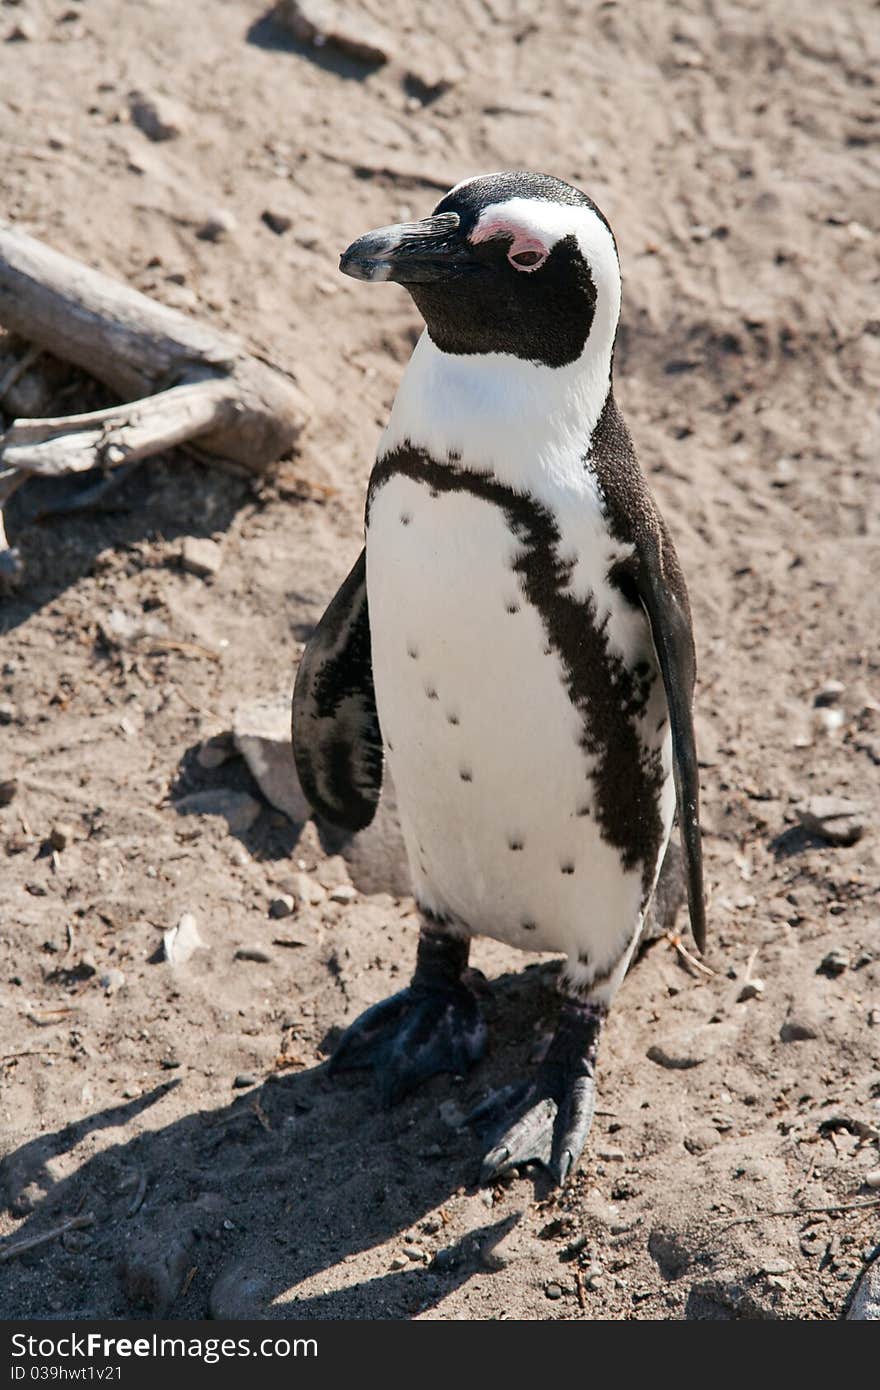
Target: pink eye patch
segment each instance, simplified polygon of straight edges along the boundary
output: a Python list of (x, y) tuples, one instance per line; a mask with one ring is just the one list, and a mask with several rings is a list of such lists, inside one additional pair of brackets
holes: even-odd
[(471, 236), (471, 241), (476, 244), (493, 238), (508, 237), (512, 238), (507, 254), (508, 261), (517, 270), (531, 272), (538, 269), (548, 257), (550, 248), (531, 232), (500, 218), (481, 224)]

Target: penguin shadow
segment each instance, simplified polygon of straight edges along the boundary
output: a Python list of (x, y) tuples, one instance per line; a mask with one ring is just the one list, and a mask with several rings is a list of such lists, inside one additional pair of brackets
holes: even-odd
[[(331, 1078), (325, 1065), (273, 1076), (218, 1107), (199, 1109), (198, 1076), (181, 1075), (129, 1102), (115, 1103), (9, 1152), (0, 1167), (3, 1204), (25, 1221), (0, 1249), (32, 1240), (34, 1245), (8, 1264), (0, 1289), (0, 1317), (266, 1318), (407, 1318), (434, 1306), (485, 1266), (485, 1252), (505, 1236), (515, 1218), (502, 1202), (457, 1239), (446, 1235), (452, 1196), (473, 1196), (483, 1147), (462, 1119), (493, 1085), (521, 1074), (529, 1061), (528, 1035), (546, 1014), (550, 972), (540, 966), (493, 981), (489, 1010), (494, 1031), (490, 1055), (466, 1080), (439, 1076), (388, 1111), (380, 1107), (372, 1077), (361, 1072)], [(172, 1091), (189, 1101), (188, 1113), (162, 1125), (159, 1107)], [(58, 1238), (41, 1244), (38, 1238), (75, 1217), (78, 1221)], [(386, 1270), (377, 1272), (371, 1250), (389, 1245)], [(147, 1123), (136, 1136), (126, 1132), (136, 1119)], [(121, 1137), (99, 1148), (96, 1135)]]
[(368, 61), (345, 54), (331, 44), (317, 44), (297, 39), (289, 28), (280, 23), (274, 16), (274, 9), (270, 9), (250, 25), (246, 32), (246, 41), (254, 46), (275, 52), (286, 52), (309, 61), (316, 66), (345, 80), (362, 82), (376, 70), (385, 60)]
[(0, 601), (0, 633), (10, 632), (94, 570), (101, 552), (116, 551), (120, 570), (126, 563), (126, 551), (136, 567), (155, 567), (155, 561), (142, 557), (142, 543), (160, 539), (164, 543), (187, 536), (206, 537), (226, 530), (243, 505), (254, 499), (253, 481), (178, 453), (145, 460), (124, 477), (114, 474), (112, 487), (102, 496), (93, 495), (105, 479), (94, 472), (57, 478), (30, 478), (10, 499), (3, 510), (10, 544), (18, 549), (24, 566), (20, 586)]

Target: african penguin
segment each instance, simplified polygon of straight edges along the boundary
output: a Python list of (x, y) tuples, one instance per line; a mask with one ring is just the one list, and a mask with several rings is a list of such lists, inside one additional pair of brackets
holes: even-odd
[(487, 1034), (466, 970), (471, 936), (485, 934), (525, 950), (563, 952), (560, 1014), (549, 1052), (532, 1077), (502, 1093), (480, 1116), (496, 1128), (480, 1174), (485, 1183), (523, 1163), (541, 1161), (562, 1184), (581, 1153), (592, 1119), (597, 1045), (602, 1022), (632, 959), (678, 809), (693, 934), (702, 949), (705, 931), (692, 700), (695, 662), (688, 597), (672, 541), (644, 479), (612, 391), (612, 364), (622, 291), (616, 243), (607, 219), (586, 195), (554, 177), (507, 171), (468, 180), (452, 189), (426, 219), (371, 231), (341, 256), (341, 271), (364, 281), (397, 281), (409, 291), (426, 323), (402, 380), (368, 486), (365, 548), (307, 645), (296, 681), (293, 709), (294, 752), (303, 788), (319, 814), (354, 831), (370, 822), (378, 802), (385, 758), (392, 773), (421, 924), (415, 973), (408, 989), (366, 1011), (344, 1034), (331, 1066), (375, 1068), (387, 1103), (439, 1071), (462, 1072), (482, 1055)]

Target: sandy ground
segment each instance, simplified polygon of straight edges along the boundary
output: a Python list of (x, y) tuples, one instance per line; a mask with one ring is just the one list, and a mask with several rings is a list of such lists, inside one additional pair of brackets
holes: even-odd
[[(25, 586), (0, 604), (0, 777), (19, 784), (0, 816), (0, 1172), (5, 1242), (40, 1236), (78, 1215), (84, 1224), (0, 1266), (0, 1315), (318, 1318), (839, 1318), (878, 1240), (880, 1209), (865, 1177), (879, 1166), (880, 938), (877, 784), (880, 763), (877, 240), (880, 203), (880, 34), (874, 5), (782, 0), (519, 4), (512, 0), (372, 0), (362, 7), (390, 33), (391, 61), (372, 66), (296, 43), (246, 0), (172, 0), (6, 0), (0, 9), (1, 214), (61, 249), (243, 338), (299, 381), (312, 410), (300, 447), (275, 480), (256, 485), (175, 454), (149, 464), (97, 513), (39, 522), (46, 495), (21, 491), (9, 519), (27, 566)], [(695, 610), (712, 977), (690, 971), (669, 942), (652, 945), (626, 980), (604, 1040), (599, 1115), (578, 1172), (561, 1194), (523, 1176), (485, 1192), (475, 1187), (480, 1144), (459, 1119), (493, 1085), (527, 1067), (546, 1028), (553, 965), (479, 942), (494, 1032), (490, 1057), (466, 1080), (439, 1078), (387, 1115), (377, 1111), (368, 1079), (328, 1080), (323, 1062), (340, 1026), (406, 980), (415, 949), (415, 917), (400, 887), (266, 805), (241, 758), (199, 754), (246, 700), (288, 696), (302, 643), (361, 546), (362, 501), (376, 439), (420, 324), (406, 293), (340, 278), (337, 252), (368, 227), (428, 211), (446, 187), (469, 174), (508, 166), (549, 170), (586, 188), (614, 223), (625, 273), (616, 391), (683, 560)], [(48, 395), (40, 362), (0, 406), (11, 416), (85, 409), (105, 396), (63, 372)], [(820, 793), (867, 805), (859, 843), (841, 848), (799, 829), (794, 806)], [(135, 89), (177, 102), (178, 138), (154, 144), (128, 118)], [(162, 937), (189, 911), (206, 945), (183, 966), (162, 960)], [(213, 537), (223, 550), (219, 573), (202, 580), (180, 564), (184, 537)], [(268, 906), (303, 869), (320, 899), (277, 921)], [(180, 814), (185, 795), (227, 788), (233, 815)], [(236, 221), (222, 241), (200, 240), (196, 231), (220, 208)], [(279, 235), (262, 213), (291, 219)]]

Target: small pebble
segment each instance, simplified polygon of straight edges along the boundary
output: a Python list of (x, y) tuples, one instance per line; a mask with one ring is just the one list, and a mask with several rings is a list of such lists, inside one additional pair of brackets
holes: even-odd
[(248, 1073), (243, 1073), (236, 1075), (233, 1081), (233, 1089), (244, 1089), (258, 1084), (258, 1079), (255, 1075)]
[(795, 1042), (816, 1039), (819, 1035), (818, 1027), (811, 1019), (802, 1015), (790, 1014), (783, 1024), (780, 1030), (780, 1039), (784, 1042)]
[(409, 1262), (405, 1256), (401, 1255), (393, 1258), (390, 1263), (390, 1269), (395, 1271), (407, 1267)]
[(274, 919), (281, 919), (293, 914), (295, 910), (296, 904), (292, 895), (286, 894), (282, 894), (272, 900), (269, 907), (269, 916)]
[(295, 872), (284, 879), (285, 890), (291, 894), (298, 906), (307, 906), (321, 903), (325, 897), (325, 892), (321, 885), (302, 872)]
[(233, 213), (226, 209), (217, 209), (211, 213), (197, 230), (196, 235), (198, 239), (214, 243), (221, 242), (237, 229), (237, 221)]
[(258, 963), (270, 963), (272, 960), (272, 956), (262, 948), (249, 946), (244, 946), (237, 949), (235, 953), (235, 959), (255, 962)]
[(261, 216), (261, 220), (271, 231), (280, 236), (290, 230), (293, 224), (293, 219), (288, 215), (270, 210), (265, 210)]
[(545, 1285), (545, 1293), (546, 1297), (552, 1300), (559, 1300), (563, 1295), (563, 1287), (557, 1282), (551, 1282)]
[(11, 803), (18, 791), (18, 784), (17, 780), (13, 778), (8, 780), (0, 781), (0, 806), (4, 806)]
[(50, 830), (49, 841), (52, 849), (58, 852), (61, 852), (66, 849), (73, 839), (73, 831), (71, 826), (63, 822), (59, 822)]
[(125, 984), (125, 976), (123, 971), (117, 968), (111, 968), (104, 972), (100, 977), (99, 982), (104, 989), (107, 995), (113, 995)]
[(356, 900), (358, 895), (356, 890), (353, 886), (345, 884), (341, 884), (332, 889), (329, 896), (331, 902), (343, 904), (349, 904)]
[(9, 725), (14, 722), (17, 716), (17, 710), (15, 705), (9, 702), (0, 703), (0, 725)]
[(183, 541), (180, 552), (183, 568), (198, 577), (207, 578), (215, 576), (222, 566), (222, 549), (219, 544), (207, 538), (186, 537)]
[(150, 95), (139, 92), (131, 92), (129, 99), (129, 111), (132, 122), (153, 142), (162, 142), (179, 137), (186, 125), (186, 118), (184, 110), (177, 102), (157, 94)]
[(851, 960), (847, 952), (841, 948), (835, 948), (826, 954), (816, 972), (833, 978), (842, 974), (850, 968)]
[(845, 692), (845, 685), (838, 680), (829, 680), (814, 694), (814, 706), (819, 707), (830, 706), (836, 704)]
[(755, 978), (746, 982), (741, 989), (737, 997), (737, 1002), (744, 1002), (756, 998), (761, 998), (764, 992), (765, 987), (764, 983), (761, 979)]
[(805, 830), (822, 838), (832, 845), (847, 846), (855, 844), (863, 835), (867, 821), (866, 807), (845, 798), (830, 796), (813, 796), (793, 809)]
[(872, 1189), (880, 1189), (880, 1168), (876, 1168), (865, 1174), (864, 1181), (867, 1186)]

